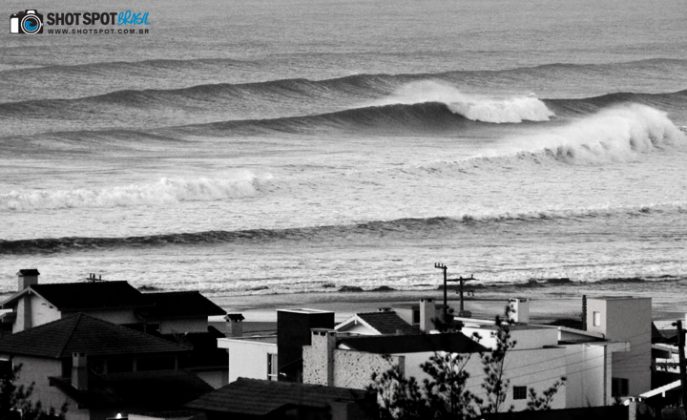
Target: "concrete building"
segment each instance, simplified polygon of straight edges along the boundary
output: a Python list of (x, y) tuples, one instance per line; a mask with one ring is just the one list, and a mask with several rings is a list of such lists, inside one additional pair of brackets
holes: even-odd
[(586, 320), (586, 327), (588, 331), (602, 334), (607, 340), (629, 343), (629, 351), (613, 354), (612, 361), (613, 382), (612, 387), (612, 393), (617, 396), (638, 395), (651, 389), (651, 343), (652, 307), (651, 298), (619, 297), (597, 297), (587, 299)]

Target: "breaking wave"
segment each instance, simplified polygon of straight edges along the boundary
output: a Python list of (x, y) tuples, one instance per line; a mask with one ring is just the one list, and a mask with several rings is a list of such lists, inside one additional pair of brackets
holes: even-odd
[(256, 195), (265, 183), (270, 179), (272, 175), (264, 175), (259, 177), (248, 171), (231, 174), (224, 178), (209, 178), (201, 177), (192, 179), (176, 178), (161, 178), (157, 182), (145, 184), (134, 184), (96, 189), (48, 190), (23, 190), (0, 194), (0, 211), (23, 211), (45, 209), (51, 209), (105, 207), (126, 207), (140, 205), (150, 205), (191, 201), (210, 201), (246, 197)]
[(487, 153), (484, 157), (491, 157), (509, 155), (538, 158), (543, 156), (567, 163), (596, 163), (614, 161), (625, 161), (637, 159), (639, 154), (662, 149), (679, 144), (684, 144), (687, 139), (686, 135), (670, 120), (665, 112), (641, 104), (623, 104), (604, 109), (597, 113), (580, 119), (563, 126), (549, 128), (526, 136), (519, 136), (506, 139), (498, 149)]
[(394, 235), (426, 238), (432, 235), (445, 235), (448, 230), (457, 231), (479, 229), (483, 227), (490, 228), (495, 224), (519, 224), (555, 222), (562, 222), (569, 219), (578, 220), (582, 218), (602, 218), (618, 216), (648, 217), (652, 214), (687, 214), (687, 204), (656, 205), (628, 208), (610, 208), (567, 210), (544, 210), (537, 212), (517, 214), (508, 213), (500, 214), (465, 215), (457, 217), (408, 218), (386, 221), (375, 221), (346, 225), (332, 225), (276, 229), (253, 229), (229, 231), (220, 230), (189, 233), (174, 233), (142, 236), (120, 237), (75, 237), (10, 240), (0, 240), (0, 254), (21, 254), (54, 253), (98, 249), (160, 247), (180, 245), (198, 245), (232, 243), (262, 243), (282, 241), (307, 241), (311, 243), (320, 241), (345, 240), (362, 237), (378, 237), (387, 240)]
[(470, 120), (493, 123), (519, 123), (525, 121), (547, 121), (555, 115), (546, 105), (543, 101), (533, 96), (520, 96), (502, 97), (474, 94), (465, 94), (453, 86), (439, 81), (425, 80), (409, 83), (399, 88), (391, 95), (375, 103), (379, 105), (400, 104), (413, 104), (429, 102), (437, 102), (445, 104), (449, 110)]

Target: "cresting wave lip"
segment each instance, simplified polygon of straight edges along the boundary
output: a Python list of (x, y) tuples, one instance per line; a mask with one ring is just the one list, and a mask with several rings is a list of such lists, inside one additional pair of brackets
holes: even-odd
[(409, 218), (386, 221), (375, 221), (346, 225), (331, 225), (274, 229), (253, 229), (230, 231), (209, 231), (190, 233), (176, 233), (142, 236), (120, 237), (76, 237), (0, 240), (0, 255), (46, 254), (104, 249), (114, 249), (177, 246), (210, 245), (229, 243), (265, 243), (279, 241), (330, 241), (338, 238), (342, 240), (358, 237), (387, 237), (394, 234), (413, 237), (419, 235), (426, 237), (433, 234), (444, 235), (447, 230), (476, 229), (502, 223), (519, 224), (563, 221), (570, 219), (622, 216), (646, 217), (654, 213), (672, 213), (683, 214), (687, 212), (687, 203), (678, 204), (646, 206), (635, 208), (569, 210), (545, 210), (525, 214), (467, 215), (458, 218), (444, 217), (418, 218)]

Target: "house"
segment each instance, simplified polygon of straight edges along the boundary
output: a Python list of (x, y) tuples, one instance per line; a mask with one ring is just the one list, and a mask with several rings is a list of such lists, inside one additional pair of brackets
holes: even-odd
[(225, 315), (225, 311), (196, 291), (142, 293), (125, 281), (101, 281), (92, 276), (85, 282), (40, 284), (38, 280), (39, 272), (34, 269), (23, 269), (18, 272), (18, 292), (2, 303), (2, 308), (12, 310), (14, 315), (11, 319), (13, 333), (56, 320), (73, 313), (85, 313), (112, 323), (133, 327), (147, 332), (163, 334), (200, 333), (207, 332), (209, 316)]
[(34, 383), (32, 398), (42, 403), (44, 407), (61, 407), (65, 401), (68, 405), (67, 420), (104, 420), (132, 410), (151, 412), (182, 409), (183, 404), (211, 390), (210, 386), (195, 375), (179, 369), (180, 361), (189, 353), (190, 349), (161, 338), (81, 313), (77, 313), (4, 337), (0, 342), (0, 359), (15, 366), (21, 365), (18, 383), (27, 386)]
[(244, 336), (241, 326), (243, 318), (240, 314), (229, 314), (227, 317), (229, 337), (218, 339), (217, 347), (225, 349), (228, 353), (228, 379), (231, 383), (240, 377), (269, 380), (283, 380), (300, 381), (302, 374), (302, 351), (303, 345), (310, 344), (311, 329), (321, 327), (334, 328), (334, 312), (303, 308), (297, 309), (281, 309), (277, 311), (277, 333), (248, 336)]
[(39, 271), (34, 269), (25, 269), (18, 272), (18, 292), (13, 295), (2, 304), (2, 309), (12, 309), (15, 314), (12, 325), (12, 332), (15, 333), (56, 320), (74, 313), (87, 313), (92, 316), (112, 323), (124, 325), (134, 325), (140, 323), (136, 311), (151, 305), (138, 290), (125, 281), (97, 281), (73, 283), (45, 284), (38, 284)]
[(239, 379), (217, 390), (211, 392), (187, 404), (187, 407), (201, 411), (205, 414), (208, 420), (231, 419), (235, 420), (260, 419), (286, 420), (291, 419), (332, 420), (364, 420), (370, 418), (365, 415), (366, 393), (360, 390), (287, 382), (280, 382), (243, 378)]
[(227, 383), (226, 352), (217, 348), (217, 339), (225, 335), (221, 332), (208, 325), (208, 317), (222, 315), (227, 312), (196, 291), (182, 291), (142, 293), (125, 281), (101, 281), (92, 274), (87, 282), (42, 284), (38, 280), (40, 273), (34, 269), (24, 269), (17, 273), (19, 290), (1, 305), (7, 311), (0, 320), (5, 320), (5, 329), (15, 333), (58, 320), (76, 313), (85, 313), (92, 317), (152, 334), (191, 347), (191, 354), (181, 360), (182, 367), (195, 373), (213, 387), (217, 388)]
[(613, 385), (613, 395), (637, 395), (651, 390), (652, 362), (651, 350), (652, 346), (652, 303), (651, 298), (643, 298), (615, 296), (613, 297), (597, 297), (587, 299), (585, 319), (587, 331), (600, 333), (608, 340), (629, 343), (629, 351), (616, 353), (612, 357)]
[(400, 317), (397, 313), (387, 308), (383, 308), (376, 312), (372, 312), (358, 313), (341, 323), (336, 325), (335, 330), (339, 332), (352, 334), (369, 335), (396, 334), (418, 334), (422, 331), (418, 328), (411, 325)]

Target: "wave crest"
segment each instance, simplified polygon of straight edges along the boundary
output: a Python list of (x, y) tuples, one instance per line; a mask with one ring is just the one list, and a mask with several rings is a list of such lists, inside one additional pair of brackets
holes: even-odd
[(400, 87), (391, 95), (377, 102), (376, 105), (405, 104), (413, 104), (431, 102), (437, 102), (445, 104), (451, 111), (473, 121), (496, 123), (520, 123), (524, 121), (547, 121), (555, 115), (546, 105), (543, 101), (534, 96), (521, 96), (499, 97), (475, 94), (467, 94), (446, 83), (432, 80), (423, 80), (408, 83)]
[(126, 207), (139, 205), (162, 204), (190, 201), (210, 201), (245, 197), (255, 195), (268, 180), (272, 179), (271, 175), (256, 176), (249, 171), (242, 171), (220, 178), (210, 178), (202, 177), (190, 179), (174, 177), (164, 177), (153, 183), (134, 184), (97, 189), (47, 190), (23, 190), (0, 194), (0, 210), (19, 211), (49, 209), (106, 207)]

